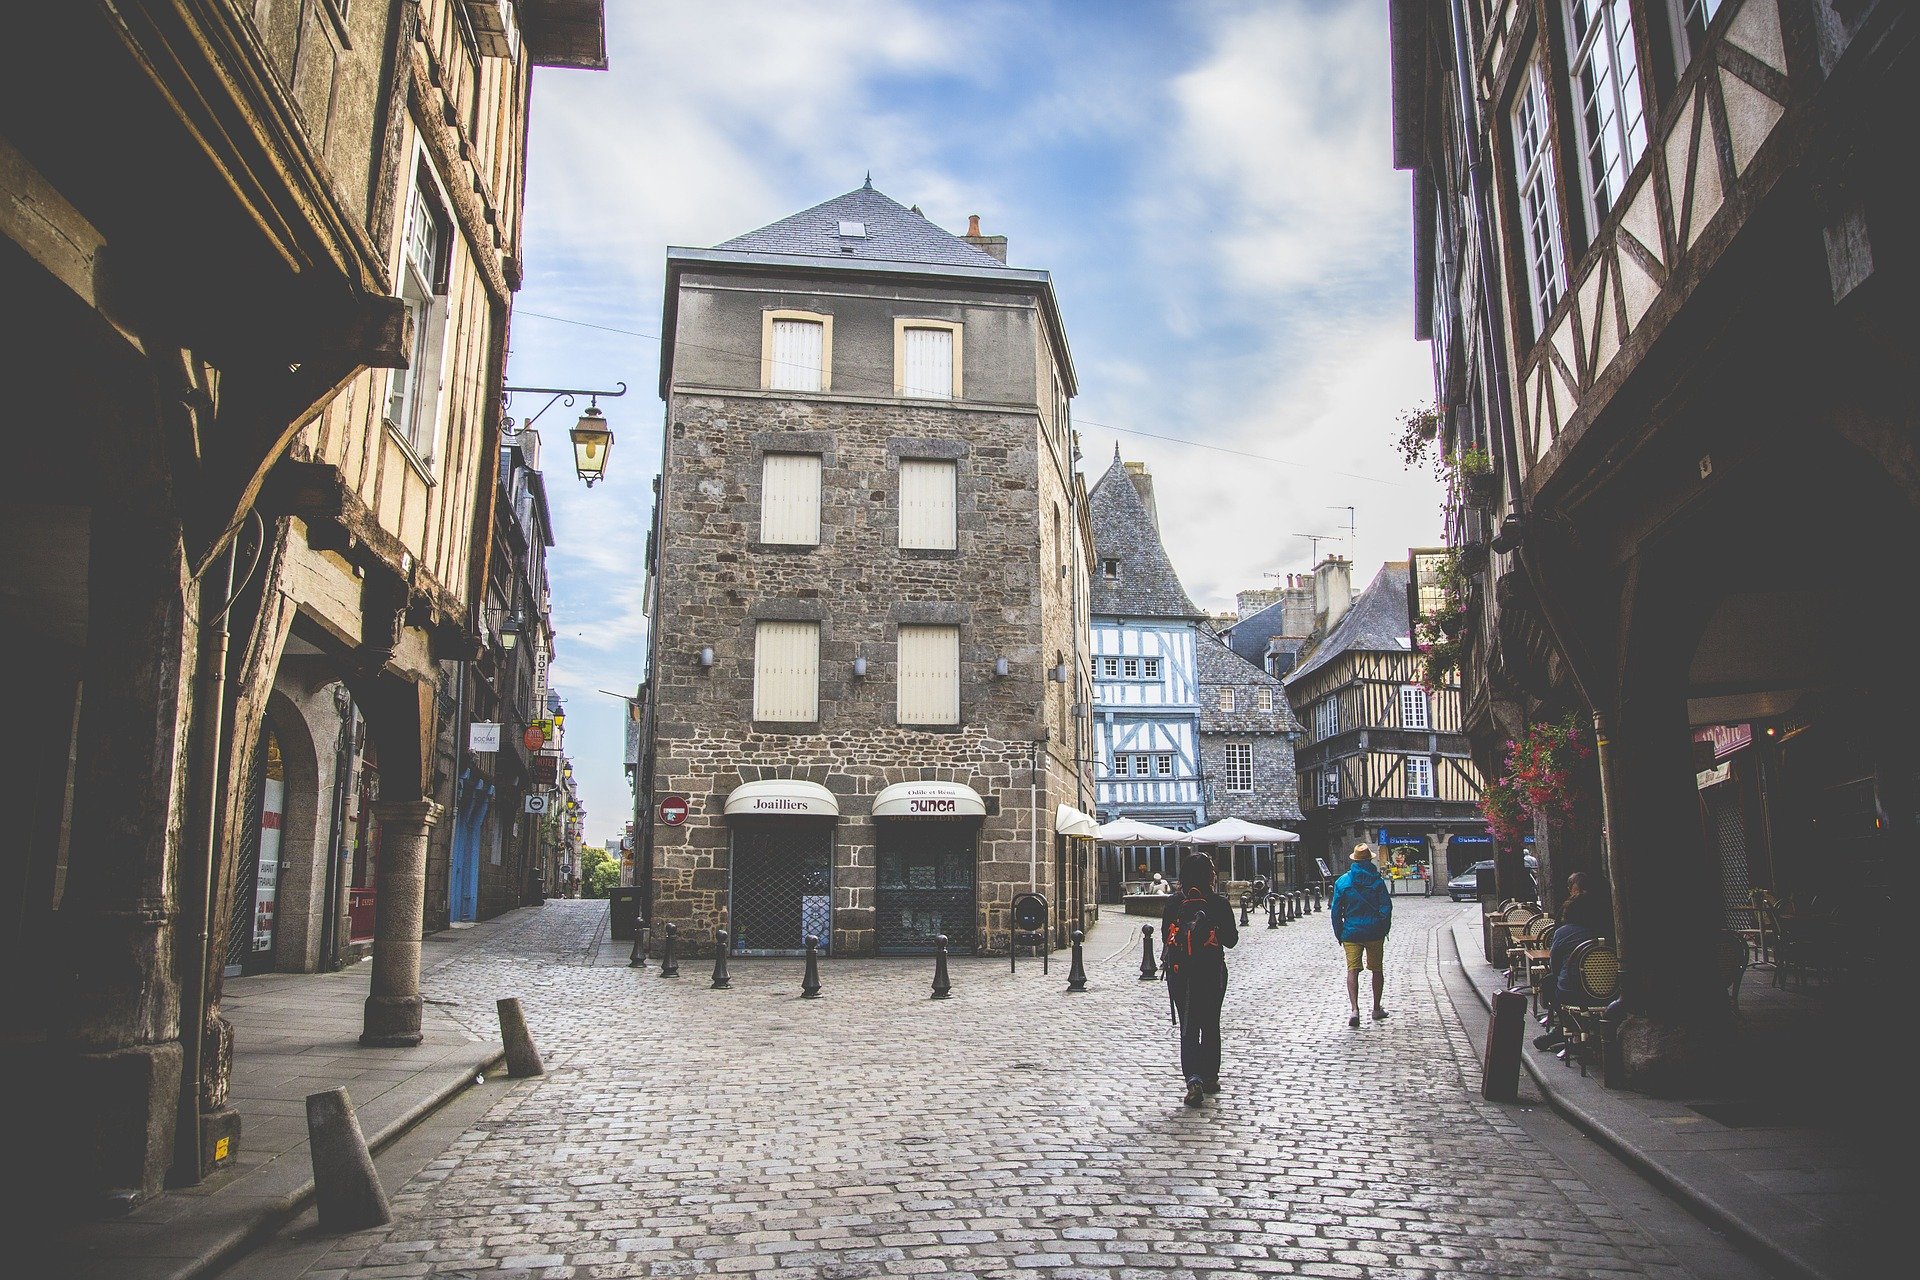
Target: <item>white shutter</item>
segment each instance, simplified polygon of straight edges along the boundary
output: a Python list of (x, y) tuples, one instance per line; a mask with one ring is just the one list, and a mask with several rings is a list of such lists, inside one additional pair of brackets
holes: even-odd
[(912, 397), (935, 398), (953, 398), (953, 332), (946, 329), (906, 328), (904, 335), (905, 375), (902, 381), (902, 395)]
[(821, 459), (819, 455), (768, 453), (763, 460), (762, 499), (760, 541), (769, 544), (798, 545), (817, 545), (819, 541)]
[(819, 623), (811, 622), (760, 622), (756, 630), (754, 713), (755, 720), (806, 722), (817, 720)]
[(1428, 704), (1425, 689), (1416, 685), (1407, 685), (1401, 687), (1401, 716), (1403, 729), (1418, 730), (1425, 730), (1429, 728)]
[(900, 514), (899, 529), (899, 547), (908, 548), (950, 550), (957, 548), (956, 512), (957, 463), (946, 460), (901, 459), (899, 466)]
[(773, 348), (770, 361), (769, 384), (771, 389), (819, 392), (822, 388), (824, 324), (814, 321), (775, 319), (772, 324)]
[(897, 715), (901, 725), (946, 725), (959, 723), (959, 628), (950, 626), (903, 626), (899, 627)]

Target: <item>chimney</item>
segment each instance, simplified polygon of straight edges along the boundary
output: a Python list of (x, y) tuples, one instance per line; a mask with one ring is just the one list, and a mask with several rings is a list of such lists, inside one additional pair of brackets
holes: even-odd
[(1160, 533), (1154, 490), (1154, 483), (1146, 464), (1142, 462), (1125, 462), (1124, 467), (1147, 510), (1151, 522), (1156, 534)]
[(1006, 236), (991, 236), (983, 234), (980, 227), (980, 215), (969, 215), (968, 231), (963, 238), (970, 244), (995, 258), (1002, 263), (1006, 263), (1008, 241)]
[(1331, 555), (1316, 567), (1314, 578), (1314, 607), (1317, 625), (1322, 635), (1331, 630), (1352, 603), (1351, 563), (1343, 558)]
[(1283, 590), (1278, 588), (1259, 588), (1240, 591), (1236, 595), (1237, 615), (1242, 620), (1272, 605), (1282, 598)]
[(1296, 574), (1290, 576), (1282, 611), (1281, 634), (1288, 637), (1303, 638), (1311, 636), (1314, 630), (1314, 592), (1310, 575)]

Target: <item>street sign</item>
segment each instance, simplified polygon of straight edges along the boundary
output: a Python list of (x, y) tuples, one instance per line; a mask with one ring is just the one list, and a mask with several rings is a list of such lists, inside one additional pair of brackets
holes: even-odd
[(533, 779), (536, 783), (552, 786), (558, 784), (558, 756), (543, 753), (533, 756), (531, 760), (531, 771)]
[(547, 812), (549, 805), (548, 798), (543, 794), (527, 794), (524, 800), (524, 811), (529, 814), (543, 814)]
[(537, 751), (545, 745), (546, 736), (540, 725), (536, 724), (528, 727), (523, 734), (523, 743), (527, 749)]
[(470, 724), (469, 749), (478, 753), (490, 753), (499, 751), (501, 738), (501, 725), (497, 722), (474, 722)]
[(682, 825), (690, 814), (689, 802), (684, 796), (672, 795), (663, 798), (659, 805), (660, 820), (667, 825)]

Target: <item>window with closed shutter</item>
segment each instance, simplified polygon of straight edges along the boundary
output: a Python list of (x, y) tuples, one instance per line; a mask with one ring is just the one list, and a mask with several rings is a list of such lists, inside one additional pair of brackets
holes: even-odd
[(909, 725), (950, 725), (959, 723), (959, 628), (951, 626), (904, 626), (899, 627), (897, 712), (899, 723)]
[(754, 719), (766, 721), (809, 722), (818, 719), (818, 670), (819, 626), (817, 622), (760, 622), (756, 629)]
[(944, 328), (909, 328), (904, 331), (903, 351), (904, 365), (901, 378), (901, 395), (910, 397), (931, 398), (954, 398), (954, 331)]
[(815, 321), (776, 318), (772, 324), (772, 348), (768, 370), (768, 386), (773, 389), (817, 392), (823, 390), (824, 346), (825, 324)]
[(914, 549), (952, 550), (957, 548), (956, 503), (957, 464), (950, 460), (902, 459), (899, 465), (899, 547)]
[(822, 457), (816, 454), (765, 454), (763, 463), (760, 541), (764, 543), (792, 545), (818, 545)]
[(1401, 728), (1413, 730), (1425, 730), (1430, 728), (1428, 699), (1425, 689), (1417, 685), (1407, 685), (1401, 687)]

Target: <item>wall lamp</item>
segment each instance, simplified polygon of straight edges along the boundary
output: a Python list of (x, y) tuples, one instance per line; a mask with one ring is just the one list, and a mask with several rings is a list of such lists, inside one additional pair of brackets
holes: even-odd
[(867, 659), (863, 656), (857, 656), (853, 659), (852, 668), (855, 677), (864, 677), (867, 673)]
[(503, 652), (510, 653), (515, 649), (522, 630), (522, 623), (517, 614), (510, 614), (501, 624), (498, 635), (500, 646)]
[(563, 402), (572, 407), (578, 394), (590, 395), (590, 403), (570, 433), (575, 452), (577, 476), (590, 487), (603, 478), (614, 435), (596, 404), (599, 397), (617, 398), (627, 393), (627, 384), (619, 381), (617, 390), (606, 390), (503, 386), (503, 399), (509, 401), (514, 393), (551, 394), (547, 404), (516, 428), (511, 417), (503, 420), (503, 431), (510, 435), (531, 429), (537, 419), (556, 403)]
[(1048, 680), (1059, 683), (1066, 683), (1068, 679), (1068, 668), (1066, 662), (1060, 662), (1048, 670)]
[(698, 656), (699, 664), (704, 668), (711, 668), (714, 664), (714, 650), (710, 645), (700, 648)]
[(1517, 513), (1511, 513), (1504, 517), (1500, 529), (1491, 540), (1489, 544), (1492, 550), (1503, 554), (1515, 550), (1524, 543), (1527, 533), (1527, 525), (1525, 517)]

